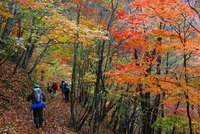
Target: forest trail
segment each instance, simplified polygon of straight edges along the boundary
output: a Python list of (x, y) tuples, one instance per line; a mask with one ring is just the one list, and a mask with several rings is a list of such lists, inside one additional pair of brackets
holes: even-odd
[(30, 112), (30, 108), (31, 102), (27, 102), (24, 100), (21, 108), (7, 110), (3, 113), (3, 117), (0, 122), (4, 123), (0, 126), (4, 126), (0, 128), (0, 133), (9, 134), (20, 133), (33, 134), (31, 133), (44, 134), (50, 133), (61, 134), (75, 134), (75, 132), (73, 132), (67, 127), (69, 122), (70, 114), (70, 103), (65, 103), (61, 95), (61, 91), (58, 91), (57, 96), (53, 98), (53, 95), (47, 94), (47, 106), (44, 110), (44, 122), (42, 128), (38, 129), (35, 128), (35, 125), (33, 121), (33, 114), (31, 110)]
[[(104, 134), (122, 133), (151, 134), (159, 133), (160, 134), (170, 133), (181, 134), (200, 134), (200, 0), (150, 0), (115, 0), (0, 0), (0, 134), (25, 134), (29, 133), (60, 134), (64, 133), (68, 134), (76, 132), (80, 134), (91, 134), (95, 133)], [(33, 122), (33, 115), (30, 109), (31, 102), (27, 102), (26, 97), (31, 91), (36, 83), (46, 92), (48, 83), (58, 82), (60, 84), (62, 80), (67, 81), (71, 89), (70, 97), (72, 101), (72, 105), (64, 103), (60, 91), (57, 98), (47, 97), (47, 106), (44, 110), (45, 123), (41, 129), (37, 130)]]
[[(33, 84), (29, 78), (26, 72), (21, 68), (16, 75), (12, 75), (12, 73), (14, 66), (11, 62), (7, 62), (2, 66), (0, 66), (0, 134), (76, 134), (71, 127), (69, 129), (70, 113), (70, 102), (66, 103), (64, 100), (60, 89), (57, 91), (57, 95), (55, 98), (53, 95), (48, 93), (45, 84), (39, 84), (42, 90), (45, 94), (47, 99), (46, 102), (47, 106), (44, 110), (44, 121), (43, 125), (41, 129), (36, 129), (33, 120), (33, 113), (30, 108), (31, 102), (26, 102), (26, 96), (31, 92), (33, 88)], [(87, 134), (91, 133), (92, 129), (88, 126), (88, 122), (87, 122), (79, 133), (82, 134)], [(100, 134), (113, 134), (111, 130), (106, 128), (105, 125), (102, 124), (100, 128)], [(81, 109), (80, 104), (78, 107)]]
[(0, 134), (44, 134), (53, 133), (58, 134), (56, 133), (63, 134), (76, 134), (71, 129), (67, 127), (70, 119), (70, 103), (65, 103), (61, 95), (61, 91), (58, 90), (56, 98), (46, 92), (46, 87), (42, 87), (42, 89), (45, 93), (47, 98), (47, 106), (44, 110), (44, 120), (45, 120), (41, 129), (36, 129), (33, 120), (33, 113), (30, 108), (31, 102), (26, 102), (26, 95), (30, 93), (32, 89), (32, 83), (28, 77), (26, 72), (24, 70), (20, 70), (19, 73), (13, 76), (12, 73), (14, 66), (13, 64), (8, 62), (3, 66), (0, 67)]

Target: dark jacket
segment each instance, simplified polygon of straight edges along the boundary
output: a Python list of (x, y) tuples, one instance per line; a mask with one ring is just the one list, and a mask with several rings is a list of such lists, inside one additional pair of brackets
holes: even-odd
[(63, 88), (64, 92), (70, 92), (70, 88), (68, 84), (69, 83), (64, 83)]
[(60, 89), (64, 90), (64, 83), (63, 81), (60, 85)]
[[(29, 101), (31, 100), (33, 104), (35, 103), (34, 100), (33, 92), (28, 95), (26, 100)], [(42, 91), (42, 96), (43, 100), (41, 101), (45, 102), (46, 101), (46, 97)], [(39, 86), (35, 86), (34, 88), (41, 88)]]

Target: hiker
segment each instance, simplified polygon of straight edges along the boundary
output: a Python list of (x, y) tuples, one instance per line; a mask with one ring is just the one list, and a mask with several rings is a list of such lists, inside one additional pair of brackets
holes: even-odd
[(27, 97), (27, 101), (28, 101), (32, 100), (32, 104), (31, 107), (33, 110), (34, 124), (35, 122), (36, 128), (40, 128), (41, 127), (44, 120), (43, 117), (43, 108), (46, 107), (46, 102), (45, 104), (46, 98), (39, 85), (37, 84), (35, 84), (33, 89), (32, 92), (33, 93), (30, 93)]
[(70, 90), (69, 86), (67, 82), (65, 82), (63, 87), (64, 97), (66, 102), (70, 101), (69, 100), (69, 96)]
[(52, 87), (54, 96), (56, 96), (56, 90), (58, 90), (58, 84), (55, 82), (53, 82)]
[(64, 83), (66, 82), (62, 81), (61, 80), (60, 88), (62, 92), (62, 97), (65, 98), (64, 91)]
[(50, 83), (48, 83), (47, 90), (50, 94), (51, 93), (53, 92), (52, 85), (51, 87)]

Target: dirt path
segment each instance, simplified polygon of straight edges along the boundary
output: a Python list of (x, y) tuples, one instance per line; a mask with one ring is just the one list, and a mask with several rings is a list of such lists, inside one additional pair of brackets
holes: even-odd
[[(64, 101), (61, 95), (61, 91), (59, 89), (57, 97), (53, 97), (46, 93), (47, 99), (47, 106), (44, 110), (44, 118), (45, 120), (41, 129), (36, 129), (33, 120), (33, 114), (30, 108), (31, 102), (27, 102), (24, 97), (29, 93), (30, 93), (33, 87), (33, 83), (31, 82), (27, 72), (22, 69), (18, 69), (18, 73), (16, 75), (12, 75), (13, 70), (15, 66), (12, 62), (7, 62), (2, 66), (0, 68), (0, 134), (77, 134), (67, 127), (70, 119), (70, 104)], [(88, 125), (88, 121), (86, 121), (80, 133), (81, 134), (92, 134), (92, 126)], [(106, 128), (105, 125), (101, 125), (99, 134), (114, 134), (111, 130)], [(45, 91), (45, 87), (42, 87), (43, 91)], [(78, 108), (82, 109), (79, 105)], [(43, 86), (47, 85), (43, 83)]]
[(43, 124), (42, 128), (38, 129), (35, 128), (35, 125), (33, 121), (33, 114), (29, 107), (30, 107), (30, 102), (22, 101), (23, 102), (18, 108), (14, 109), (7, 110), (0, 119), (1, 124), (0, 125), (0, 133), (5, 134), (20, 134), (24, 133), (29, 134), (57, 134), (75, 134), (75, 132), (73, 132), (67, 127), (68, 125), (69, 120), (70, 116), (70, 104), (65, 102), (62, 97), (60, 90), (55, 98), (49, 95), (47, 95), (47, 106), (44, 110), (44, 118), (45, 120)]

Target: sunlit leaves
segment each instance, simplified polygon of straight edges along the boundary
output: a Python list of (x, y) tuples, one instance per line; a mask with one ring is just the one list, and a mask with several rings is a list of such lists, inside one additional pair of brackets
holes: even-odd
[(104, 32), (95, 28), (96, 27), (94, 24), (90, 23), (88, 19), (84, 18), (83, 22), (82, 22), (78, 27), (75, 22), (67, 20), (67, 18), (66, 18), (57, 12), (53, 12), (55, 13), (50, 17), (48, 19), (46, 25), (52, 27), (52, 30), (49, 31), (47, 35), (47, 37), (51, 39), (55, 39), (56, 42), (61, 42), (66, 43), (64, 42), (69, 42), (73, 43), (73, 42), (77, 41), (84, 44), (85, 45), (89, 44), (93, 44), (94, 39), (109, 39), (105, 36), (106, 32)]
[[(197, 17), (189, 7), (187, 2), (176, 0), (135, 0), (129, 4), (132, 10), (125, 12), (123, 9), (116, 12), (119, 18), (118, 25), (120, 25), (112, 29), (114, 39), (115, 37), (118, 41), (125, 40), (120, 45), (120, 50), (116, 56), (115, 62), (115, 68), (107, 73), (108, 77), (108, 82), (113, 83), (111, 82), (125, 86), (121, 83), (128, 83), (132, 85), (129, 90), (134, 92), (133, 96), (138, 96), (147, 93), (151, 94), (150, 101), (154, 104), (154, 99), (158, 94), (161, 98), (162, 105), (174, 105), (179, 102), (186, 104), (188, 101), (192, 106), (191, 114), (194, 119), (198, 115), (192, 112), (198, 109), (200, 92), (198, 91), (199, 63), (198, 65), (199, 57), (199, 36), (195, 27), (190, 24), (197, 26), (199, 25), (194, 21)], [(179, 109), (184, 109), (185, 117), (187, 112), (186, 108), (182, 105)], [(137, 85), (141, 84), (140, 90), (138, 91)], [(174, 115), (172, 111), (169, 115)], [(171, 120), (170, 117), (165, 119)], [(158, 61), (160, 57), (162, 61)], [(178, 115), (183, 116), (179, 112)], [(163, 128), (166, 126), (159, 126)], [(197, 128), (193, 129), (197, 131)], [(188, 129), (188, 127), (184, 129)]]
[(8, 12), (7, 12), (0, 8), (0, 15), (1, 15), (7, 18), (13, 18), (13, 15)]
[[(187, 118), (180, 116), (170, 116), (168, 117), (160, 118), (154, 123), (153, 127), (159, 128), (160, 127), (161, 127), (165, 130), (163, 131), (170, 132), (171, 132), (174, 126), (175, 127), (176, 127), (178, 132), (183, 132), (188, 129), (188, 122)], [(197, 122), (193, 122), (193, 125), (197, 125), (198, 127), (198, 123)]]
[(31, 0), (17, 0), (17, 2), (18, 2), (23, 6), (27, 8), (35, 9), (39, 8), (43, 8), (42, 4), (39, 2)]

